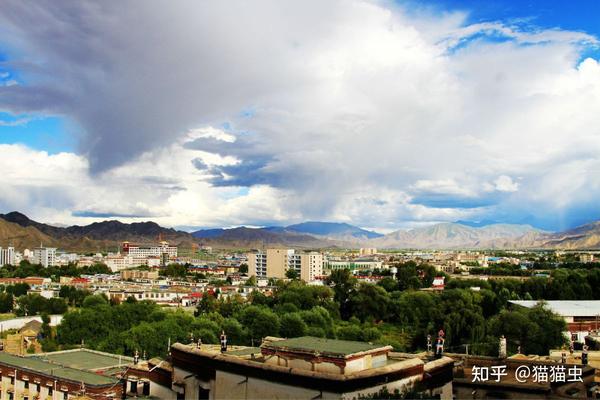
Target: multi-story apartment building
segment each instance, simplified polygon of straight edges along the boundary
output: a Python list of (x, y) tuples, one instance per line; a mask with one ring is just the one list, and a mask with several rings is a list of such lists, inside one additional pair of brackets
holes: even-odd
[(40, 246), (40, 247), (34, 249), (33, 254), (31, 260), (33, 264), (40, 264), (46, 268), (50, 266), (56, 266), (56, 248), (48, 248)]
[(6, 265), (16, 265), (15, 254), (15, 252), (14, 247), (10, 247), (4, 248), (0, 247), (0, 267)]
[(307, 254), (301, 254), (300, 257), (301, 260), (300, 277), (303, 281), (310, 282), (316, 280), (318, 277), (323, 275), (323, 266), (324, 258), (322, 254), (316, 252), (312, 252)]
[(249, 253), (247, 256), (249, 269), (249, 274), (260, 277), (285, 278), (287, 270), (295, 270), (301, 278), (306, 281), (311, 281), (323, 274), (323, 255), (317, 252), (305, 253), (298, 253), (292, 249), (267, 249), (266, 252)]
[(253, 275), (259, 278), (267, 278), (267, 255), (264, 251), (259, 251), (254, 253), (248, 253), (247, 256), (248, 271), (249, 275)]
[(122, 254), (129, 255), (135, 257), (148, 257), (152, 256), (163, 257), (165, 254), (169, 259), (173, 259), (177, 257), (177, 246), (170, 246), (168, 242), (161, 241), (159, 246), (142, 247), (141, 246), (133, 245), (128, 242), (124, 242), (122, 246)]
[(360, 256), (368, 256), (377, 254), (377, 249), (375, 248), (360, 248), (359, 253)]

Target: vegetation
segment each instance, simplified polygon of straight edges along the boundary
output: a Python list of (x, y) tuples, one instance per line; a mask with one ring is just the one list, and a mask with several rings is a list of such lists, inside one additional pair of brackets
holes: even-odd
[[(499, 335), (507, 336), (510, 353), (519, 346), (528, 353), (547, 354), (550, 349), (564, 344), (565, 321), (540, 305), (531, 309), (508, 309), (508, 300), (515, 298), (539, 298), (552, 292), (555, 279), (563, 285), (573, 276), (564, 277), (558, 269), (552, 279), (534, 282), (513, 280), (484, 282), (476, 281), (451, 280), (446, 290), (437, 293), (417, 290), (430, 285), (435, 273), (432, 267), (408, 262), (397, 264), (397, 279), (388, 276), (375, 285), (358, 282), (348, 270), (333, 271), (325, 286), (307, 285), (299, 280), (273, 282), (278, 288), (272, 297), (254, 291), (246, 301), (239, 294), (218, 300), (218, 290), (204, 293), (193, 316), (180, 310), (166, 310), (151, 302), (130, 299), (120, 304), (109, 302), (105, 296), (92, 296), (82, 291), (65, 290), (61, 295), (71, 304), (82, 308), (67, 312), (53, 339), (47, 344), (67, 348), (80, 345), (82, 341), (91, 348), (122, 354), (132, 354), (136, 350), (145, 350), (149, 356), (166, 355), (168, 342), (187, 342), (201, 338), (204, 343), (217, 343), (220, 332), (225, 330), (231, 344), (256, 345), (266, 336), (296, 337), (304, 335), (391, 344), (398, 351), (414, 351), (426, 348), (426, 334), (435, 335), (440, 328), (446, 331), (446, 350), (462, 352), (469, 343), (471, 352), (487, 355), (497, 355)], [(470, 286), (480, 286), (481, 290), (473, 291)]]
[(24, 278), (33, 276), (37, 277), (52, 278), (58, 280), (61, 276), (75, 277), (79, 277), (82, 275), (105, 274), (111, 274), (112, 272), (105, 264), (99, 263), (90, 266), (78, 267), (74, 262), (64, 266), (51, 266), (46, 268), (38, 264), (32, 264), (25, 260), (18, 265), (19, 266), (6, 265), (0, 268), (0, 278)]

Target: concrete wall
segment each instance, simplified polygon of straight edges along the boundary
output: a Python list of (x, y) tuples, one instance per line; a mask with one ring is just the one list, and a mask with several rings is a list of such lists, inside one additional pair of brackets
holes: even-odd
[[(41, 316), (32, 316), (28, 317), (23, 317), (5, 320), (0, 322), (0, 330), (5, 331), (11, 329), (19, 329), (29, 322), (33, 320), (38, 320), (36, 321), (42, 322)], [(50, 315), (50, 325), (54, 326), (58, 325), (62, 321), (63, 315)]]
[(288, 251), (287, 249), (266, 249), (267, 259), (267, 276), (275, 278), (285, 278), (286, 268), (286, 259)]

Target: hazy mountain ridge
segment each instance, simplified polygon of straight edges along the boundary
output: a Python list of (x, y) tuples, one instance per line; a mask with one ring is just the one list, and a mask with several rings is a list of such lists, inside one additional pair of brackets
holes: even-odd
[(528, 225), (496, 224), (487, 225), (480, 227), (474, 227), (456, 223), (441, 223), (430, 226), (408, 230), (401, 230), (390, 233), (381, 238), (369, 241), (376, 247), (389, 248), (495, 248), (501, 243), (513, 241), (527, 234), (536, 234), (540, 231)]
[(41, 244), (72, 251), (97, 251), (116, 250), (121, 242), (127, 240), (141, 244), (156, 243), (161, 238), (182, 247), (191, 247), (193, 243), (207, 245), (217, 248), (261, 248), (270, 247), (326, 248), (339, 247), (347, 248), (368, 247), (405, 249), (444, 248), (448, 249), (471, 248), (492, 248), (503, 249), (523, 248), (600, 249), (600, 220), (561, 232), (552, 233), (539, 230), (528, 225), (500, 224), (491, 224), (471, 226), (459, 223), (441, 223), (425, 227), (408, 230), (400, 230), (384, 235), (344, 223), (318, 222), (314, 221), (282, 227), (250, 228), (246, 227), (205, 229), (190, 233), (160, 226), (154, 222), (124, 223), (115, 220), (98, 222), (83, 226), (60, 227), (37, 222), (18, 212), (12, 212), (7, 214), (0, 214), (0, 246), (13, 245), (18, 248), (32, 248)]

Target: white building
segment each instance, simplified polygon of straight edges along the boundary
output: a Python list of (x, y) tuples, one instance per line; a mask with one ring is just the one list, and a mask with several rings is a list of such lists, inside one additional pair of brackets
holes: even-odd
[(56, 265), (56, 248), (37, 247), (33, 250), (33, 254), (31, 260), (33, 264), (40, 264), (45, 268)]
[(122, 248), (124, 254), (135, 257), (141, 257), (145, 258), (150, 256), (161, 257), (165, 255), (170, 259), (177, 258), (177, 246), (170, 246), (168, 242), (162, 241), (159, 246), (143, 247), (132, 245), (128, 242), (124, 242)]
[(377, 249), (375, 248), (360, 248), (359, 253), (360, 256), (368, 256), (377, 254)]
[(15, 252), (14, 247), (10, 247), (4, 248), (0, 247), (0, 267), (6, 265), (16, 265)]
[(110, 254), (104, 259), (104, 263), (112, 270), (110, 271), (117, 272), (126, 269), (133, 268), (141, 266), (159, 267), (161, 259), (157, 256), (150, 256), (144, 257), (140, 256), (124, 255), (118, 253), (116, 254)]

